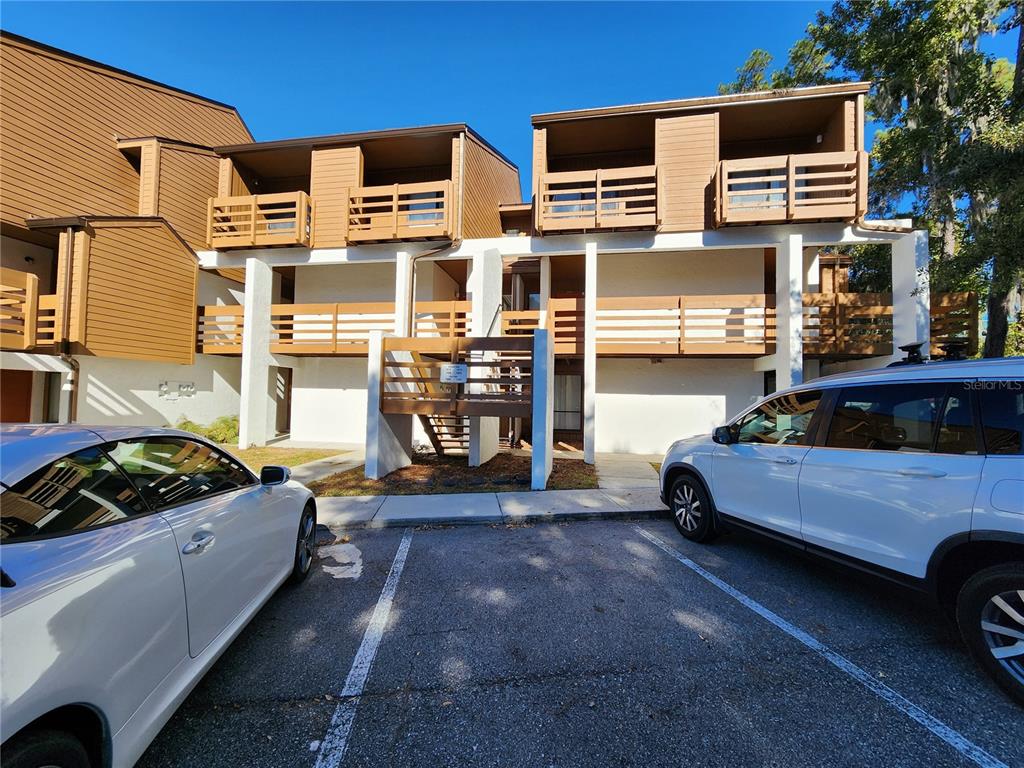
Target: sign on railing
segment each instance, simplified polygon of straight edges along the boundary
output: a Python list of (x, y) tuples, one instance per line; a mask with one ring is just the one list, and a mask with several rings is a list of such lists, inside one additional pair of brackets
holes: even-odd
[(716, 224), (765, 223), (796, 220), (855, 219), (866, 211), (867, 153), (851, 151), (788, 155), (720, 161), (717, 175)]
[(542, 174), (539, 185), (536, 227), (540, 232), (646, 227), (657, 226), (657, 167), (648, 166), (551, 173)]
[(212, 249), (282, 245), (309, 245), (311, 236), (313, 211), (309, 195), (303, 191), (285, 193), (211, 198), (208, 205), (208, 218), (207, 241)]
[(452, 237), (452, 182), (448, 180), (441, 181), (352, 188), (349, 192), (346, 219), (346, 240), (353, 243), (360, 242)]
[[(520, 338), (461, 338), (439, 339), (385, 337), (383, 344), (381, 367), (381, 412), (393, 414), (530, 417), (532, 413), (533, 340), (532, 336)], [(465, 368), (466, 376), (443, 377), (443, 372), (454, 370)]]

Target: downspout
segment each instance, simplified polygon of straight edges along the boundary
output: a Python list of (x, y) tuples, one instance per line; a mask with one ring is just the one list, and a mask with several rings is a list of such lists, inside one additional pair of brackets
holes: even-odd
[(408, 293), (406, 297), (409, 310), (405, 330), (408, 337), (412, 337), (415, 320), (416, 271), (416, 264), (421, 258), (433, 256), (456, 247), (460, 244), (461, 240), (455, 239), (445, 244), (433, 249), (411, 256), (409, 266), (411, 276), (409, 283)]
[(69, 339), (70, 325), (70, 309), (71, 273), (73, 266), (74, 240), (74, 228), (69, 226), (65, 228), (66, 241), (64, 257), (66, 266), (61, 287), (61, 323), (59, 343), (60, 353), (60, 358), (70, 369), (66, 390), (68, 394), (68, 416), (69, 422), (74, 422), (77, 416), (78, 384), (80, 365), (76, 358), (71, 354), (71, 344)]

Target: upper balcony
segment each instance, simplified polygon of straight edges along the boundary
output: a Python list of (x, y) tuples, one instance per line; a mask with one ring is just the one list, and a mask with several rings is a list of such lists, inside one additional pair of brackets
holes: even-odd
[(53, 351), (57, 330), (57, 296), (50, 294), (39, 295), (39, 279), (37, 275), (8, 268), (0, 268), (0, 350), (21, 351)]
[(821, 221), (852, 221), (866, 213), (868, 156), (863, 152), (863, 97), (868, 84), (854, 83), (534, 115), (534, 229), (540, 234), (631, 229), (655, 229), (661, 232), (699, 231), (721, 226)]
[(464, 237), (493, 237), (502, 234), (499, 205), (519, 199), (518, 169), (464, 124), (321, 137), (218, 148), (221, 159), (219, 196), (209, 201), (208, 247), (219, 249), (285, 246), (330, 247), (416, 240), (452, 240)]

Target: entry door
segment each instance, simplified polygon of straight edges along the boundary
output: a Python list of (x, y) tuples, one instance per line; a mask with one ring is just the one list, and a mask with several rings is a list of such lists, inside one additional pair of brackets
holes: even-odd
[(0, 422), (7, 423), (23, 423), (31, 421), (33, 373), (29, 371), (5, 369), (0, 371)]
[(157, 509), (173, 530), (184, 576), (188, 621), (190, 656), (198, 656), (243, 610), (281, 580), (290, 568), (294, 554), (295, 516), (280, 506), (287, 504), (285, 495), (268, 493), (248, 471), (230, 457), (205, 444), (179, 438), (160, 437), (119, 442), (110, 454), (123, 466), (151, 507)]
[(937, 545), (950, 536), (971, 529), (972, 511), (984, 461), (979, 447), (967, 385), (936, 382), (845, 387), (839, 394), (823, 447), (815, 446), (805, 458), (799, 484), (805, 541), (911, 576), (925, 577), (928, 560)]
[(802, 462), (809, 449), (807, 434), (814, 412), (820, 400), (820, 391), (808, 391), (779, 396), (768, 401), (741, 417), (733, 426), (737, 443), (716, 446), (712, 467), (714, 501), (719, 512), (796, 538), (800, 537), (801, 523), (798, 484)]

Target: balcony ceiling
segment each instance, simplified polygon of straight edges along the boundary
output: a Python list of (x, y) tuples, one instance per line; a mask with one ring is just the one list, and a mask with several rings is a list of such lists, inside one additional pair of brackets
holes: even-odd
[(720, 141), (724, 143), (740, 141), (775, 139), (810, 136), (821, 132), (831, 116), (842, 107), (844, 99), (840, 97), (807, 99), (799, 101), (756, 103), (729, 106), (720, 110)]

